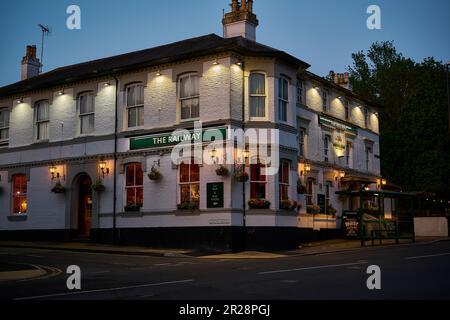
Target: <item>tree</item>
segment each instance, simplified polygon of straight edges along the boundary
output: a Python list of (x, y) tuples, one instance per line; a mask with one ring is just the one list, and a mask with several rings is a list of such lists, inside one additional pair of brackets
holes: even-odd
[(426, 191), (435, 193), (441, 197), (450, 198), (450, 137), (448, 133), (448, 114), (446, 92), (446, 70), (444, 65), (429, 57), (419, 64), (397, 52), (393, 42), (375, 42), (366, 53), (362, 51), (352, 54), (353, 65), (349, 67), (350, 81), (356, 94), (366, 97), (380, 106), (380, 136), (382, 175), (394, 183), (402, 186), (408, 191)]

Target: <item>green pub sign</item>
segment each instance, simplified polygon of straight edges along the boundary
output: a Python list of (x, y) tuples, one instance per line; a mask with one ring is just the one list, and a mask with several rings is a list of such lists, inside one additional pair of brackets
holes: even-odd
[(207, 186), (207, 208), (223, 208), (224, 206), (224, 183), (222, 182), (220, 183), (208, 183)]

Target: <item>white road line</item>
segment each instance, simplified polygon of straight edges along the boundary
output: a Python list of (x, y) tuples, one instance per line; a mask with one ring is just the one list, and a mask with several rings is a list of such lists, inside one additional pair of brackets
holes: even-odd
[(101, 289), (82, 291), (63, 293), (45, 295), (29, 297), (17, 298), (13, 300), (17, 301), (26, 300), (30, 300), (46, 298), (59, 297), (75, 295), (92, 293), (105, 292), (117, 291), (131, 289), (150, 287), (166, 285), (178, 284), (183, 283), (193, 282), (194, 280), (190, 279), (188, 280), (184, 280), (164, 282), (159, 283), (139, 285), (113, 288), (105, 289)]
[(262, 272), (258, 273), (261, 275), (270, 274), (282, 273), (300, 271), (311, 270), (329, 268), (346, 267), (350, 266), (363, 265), (368, 263), (366, 262), (357, 262), (357, 263), (337, 264), (333, 265), (317, 266), (301, 268), (292, 269), (280, 270)]
[(446, 256), (450, 255), (450, 253), (442, 253), (444, 254), (439, 254), (429, 255), (421, 256), (407, 257), (406, 260), (424, 259), (428, 258), (439, 257)]

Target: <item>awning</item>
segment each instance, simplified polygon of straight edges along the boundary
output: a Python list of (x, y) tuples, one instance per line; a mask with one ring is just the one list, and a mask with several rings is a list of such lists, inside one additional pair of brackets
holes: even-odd
[(366, 178), (368, 177), (350, 175), (346, 175), (345, 177), (341, 179), (341, 183), (355, 183), (370, 184), (377, 183), (377, 180), (372, 178)]

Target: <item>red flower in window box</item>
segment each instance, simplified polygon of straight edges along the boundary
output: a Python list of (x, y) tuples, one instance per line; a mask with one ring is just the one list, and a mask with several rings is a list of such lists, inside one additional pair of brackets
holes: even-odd
[(264, 199), (250, 199), (248, 203), (249, 207), (253, 209), (269, 209), (271, 204), (268, 200)]
[(188, 202), (183, 202), (177, 206), (178, 210), (198, 210), (199, 208), (199, 202), (195, 201), (192, 201)]
[(280, 203), (280, 208), (281, 210), (285, 210), (289, 211), (298, 210), (301, 208), (301, 203), (300, 205), (297, 201), (287, 200), (282, 200)]

